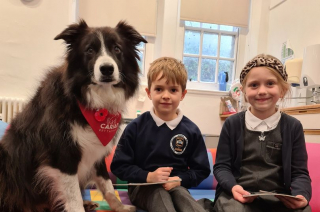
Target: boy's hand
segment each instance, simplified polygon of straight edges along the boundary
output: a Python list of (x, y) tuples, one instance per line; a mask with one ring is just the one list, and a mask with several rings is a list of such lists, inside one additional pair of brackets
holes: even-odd
[(251, 194), (249, 192), (244, 190), (242, 186), (238, 185), (235, 185), (232, 189), (232, 191), (231, 189), (234, 199), (242, 203), (250, 203), (257, 197), (243, 197), (243, 195), (247, 195)]
[(161, 167), (159, 168), (153, 172), (149, 172), (147, 176), (147, 183), (152, 183), (156, 182), (167, 181), (169, 178), (171, 172), (173, 168), (171, 167)]
[(300, 199), (296, 199), (288, 197), (282, 196), (277, 196), (275, 195), (279, 200), (283, 202), (283, 203), (287, 208), (294, 209), (299, 209), (304, 207), (307, 206), (308, 202), (305, 197), (301, 195), (297, 195), (296, 197), (302, 198)]
[[(171, 189), (181, 185), (181, 181), (177, 181), (179, 182), (165, 183), (162, 185), (164, 189), (168, 191), (171, 190)], [(170, 177), (169, 176), (168, 181), (175, 180), (179, 180), (180, 178), (176, 176), (172, 177)]]

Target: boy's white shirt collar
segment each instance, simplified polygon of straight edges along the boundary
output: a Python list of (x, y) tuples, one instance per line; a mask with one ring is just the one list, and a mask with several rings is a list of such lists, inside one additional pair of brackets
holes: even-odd
[(150, 113), (153, 119), (158, 127), (164, 124), (165, 123), (171, 130), (175, 129), (182, 119), (183, 117), (183, 115), (180, 109), (178, 107), (177, 112), (176, 110), (178, 116), (174, 119), (170, 121), (165, 121), (158, 117), (154, 112), (154, 108), (152, 107), (150, 111)]
[(245, 118), (246, 126), (248, 129), (255, 131), (268, 131), (273, 129), (276, 128), (277, 124), (279, 123), (281, 116), (280, 110), (278, 108), (277, 110), (274, 114), (266, 119), (262, 120), (258, 118), (251, 113), (250, 109), (248, 109), (245, 114)]

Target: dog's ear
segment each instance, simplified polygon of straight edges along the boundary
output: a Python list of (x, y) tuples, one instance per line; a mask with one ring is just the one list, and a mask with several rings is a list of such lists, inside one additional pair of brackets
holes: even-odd
[(66, 43), (67, 44), (72, 45), (73, 42), (76, 41), (79, 36), (85, 32), (88, 27), (88, 26), (84, 20), (82, 19), (78, 22), (80, 23), (73, 24), (68, 26), (68, 28), (67, 28), (54, 38), (54, 40), (56, 40), (63, 39)]
[(147, 42), (133, 27), (129, 25), (124, 21), (120, 21), (115, 28), (117, 32), (126, 38), (133, 46), (137, 46), (140, 42), (148, 43)]

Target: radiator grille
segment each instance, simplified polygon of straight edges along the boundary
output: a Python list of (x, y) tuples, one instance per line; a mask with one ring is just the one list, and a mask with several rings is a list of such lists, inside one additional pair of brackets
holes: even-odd
[(10, 123), (17, 113), (21, 112), (25, 105), (26, 101), (23, 99), (16, 98), (0, 97), (0, 120), (1, 120), (5, 122)]

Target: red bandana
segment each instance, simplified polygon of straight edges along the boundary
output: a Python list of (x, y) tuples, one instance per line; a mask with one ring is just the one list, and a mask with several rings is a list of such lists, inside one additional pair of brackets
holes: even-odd
[(119, 126), (119, 124), (121, 119), (121, 115), (118, 111), (116, 114), (110, 114), (107, 109), (91, 110), (84, 108), (84, 106), (79, 103), (78, 104), (79, 106), (83, 115), (99, 139), (101, 143), (105, 146), (111, 141), (115, 134)]

